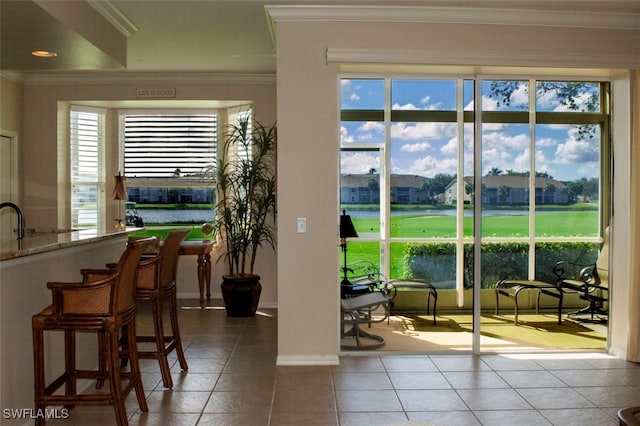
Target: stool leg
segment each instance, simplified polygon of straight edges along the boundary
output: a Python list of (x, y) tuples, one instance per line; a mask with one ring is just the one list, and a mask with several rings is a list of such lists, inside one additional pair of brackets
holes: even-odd
[(99, 356), (98, 365), (98, 371), (104, 376), (97, 380), (95, 385), (96, 389), (100, 389), (103, 387), (106, 375), (107, 375), (107, 350), (106, 337), (104, 332), (98, 332), (98, 358)]
[(136, 339), (136, 334), (135, 321), (133, 321), (128, 325), (126, 327), (126, 337), (128, 341), (129, 351), (129, 360), (130, 360), (132, 380), (135, 380), (135, 384), (134, 388), (140, 411), (147, 412), (148, 408), (144, 391), (139, 364), (139, 360), (137, 352)]
[[(65, 330), (65, 372), (66, 376), (65, 391), (65, 395), (76, 395), (76, 376), (75, 335), (75, 331), (71, 330)], [(65, 408), (73, 408), (73, 405), (66, 405)]]
[(156, 344), (156, 357), (158, 360), (164, 387), (168, 388), (172, 388), (173, 384), (165, 347), (163, 319), (163, 312), (162, 297), (158, 295), (152, 300), (153, 312), (154, 329)]
[(177, 310), (177, 299), (176, 292), (172, 291), (171, 295), (169, 297), (169, 305), (171, 325), (173, 341), (175, 342), (175, 348), (176, 354), (178, 358), (180, 366), (182, 370), (187, 370), (188, 367), (182, 346), (180, 334), (178, 323)]
[(128, 421), (124, 401), (120, 372), (119, 353), (119, 344), (117, 331), (112, 329), (106, 333), (108, 366), (108, 377), (110, 388), (111, 396), (113, 399), (113, 403), (115, 415), (118, 426), (128, 426)]
[[(38, 318), (34, 317), (32, 321), (33, 346), (34, 354), (34, 399), (36, 411), (44, 410), (46, 405), (41, 402), (45, 393), (44, 372), (44, 349), (43, 334), (44, 334), (41, 322)], [(45, 421), (43, 417), (37, 417), (34, 423), (38, 426), (43, 426)]]

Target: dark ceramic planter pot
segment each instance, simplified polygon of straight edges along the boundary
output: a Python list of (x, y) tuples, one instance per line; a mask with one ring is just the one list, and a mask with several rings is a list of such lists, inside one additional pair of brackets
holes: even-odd
[(221, 288), (226, 310), (228, 316), (233, 317), (245, 317), (254, 316), (257, 310), (262, 288), (259, 275), (254, 275), (234, 276), (224, 275)]

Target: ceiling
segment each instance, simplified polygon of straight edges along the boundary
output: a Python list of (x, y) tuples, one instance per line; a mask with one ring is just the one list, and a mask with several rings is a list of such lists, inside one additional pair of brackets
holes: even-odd
[[(219, 73), (274, 74), (276, 70), (275, 48), (265, 5), (337, 5), (393, 7), (412, 6), (467, 8), (551, 9), (566, 12), (579, 8), (584, 11), (640, 15), (640, 0), (522, 0), (517, 2), (505, 0), (404, 0), (369, 1), (281, 0), (272, 1), (250, 0), (42, 0), (0, 0), (0, 70), (24, 74), (50, 72), (91, 72), (95, 71), (157, 73), (194, 72)], [(57, 57), (46, 59), (33, 57), (30, 52), (35, 49), (56, 51)]]

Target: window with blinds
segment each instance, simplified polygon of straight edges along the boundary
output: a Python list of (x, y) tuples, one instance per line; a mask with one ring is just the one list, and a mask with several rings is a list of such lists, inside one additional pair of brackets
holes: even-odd
[(186, 179), (192, 182), (201, 176), (206, 167), (215, 163), (217, 135), (217, 116), (212, 114), (185, 115), (181, 114), (161, 115), (127, 115), (120, 116), (123, 122), (124, 172), (129, 180), (139, 181), (148, 180), (152, 181), (165, 180), (179, 181)]
[(138, 213), (145, 223), (159, 225), (181, 223), (199, 223), (213, 221), (215, 199), (214, 188), (211, 181), (205, 177), (207, 169), (215, 165), (218, 139), (218, 122), (217, 111), (191, 111), (183, 113), (179, 111), (145, 111), (121, 110), (120, 115), (120, 143), (122, 159), (122, 169), (127, 178), (127, 191), (129, 206), (136, 202)]
[(70, 133), (71, 177), (71, 227), (76, 228), (95, 228), (100, 224), (102, 207), (102, 194), (104, 190), (104, 173), (103, 166), (104, 144), (104, 119), (105, 115), (103, 110), (78, 108), (73, 107), (71, 111)]

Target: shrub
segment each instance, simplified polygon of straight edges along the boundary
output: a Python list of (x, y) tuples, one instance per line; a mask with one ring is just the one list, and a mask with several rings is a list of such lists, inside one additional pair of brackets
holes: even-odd
[[(403, 259), (404, 267), (404, 279), (425, 279), (438, 288), (454, 288), (456, 279), (456, 245), (452, 243), (410, 243), (405, 246)], [(482, 243), (482, 288), (493, 288), (499, 279), (526, 279), (528, 274), (528, 256), (529, 244), (515, 242), (511, 243)], [(535, 279), (547, 282), (555, 282), (556, 276), (553, 272), (554, 265), (561, 260), (583, 265), (595, 262), (600, 244), (581, 242), (559, 242), (557, 243), (536, 243), (536, 254)], [(464, 288), (473, 288), (473, 244), (464, 244)], [(567, 269), (565, 276), (577, 277), (581, 266), (575, 265)]]

